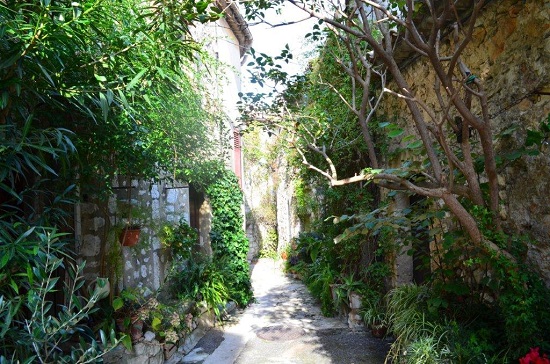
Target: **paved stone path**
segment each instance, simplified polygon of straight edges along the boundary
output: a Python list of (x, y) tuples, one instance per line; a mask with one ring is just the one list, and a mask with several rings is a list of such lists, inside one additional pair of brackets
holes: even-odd
[(301, 282), (288, 277), (282, 272), (278, 263), (268, 259), (261, 259), (253, 266), (252, 281), (256, 302), (243, 311), (235, 315), (232, 321), (209, 331), (199, 342), (193, 351), (174, 363), (215, 364), (263, 364), (274, 363), (297, 364), (357, 364), (361, 363), (376, 364), (383, 364), (388, 345), (386, 341), (374, 338), (368, 332), (361, 330), (351, 330), (342, 319), (323, 317), (318, 305)]

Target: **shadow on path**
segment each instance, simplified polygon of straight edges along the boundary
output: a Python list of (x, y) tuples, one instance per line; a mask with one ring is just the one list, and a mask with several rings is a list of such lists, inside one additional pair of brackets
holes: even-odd
[(201, 339), (193, 351), (183, 358), (179, 363), (232, 364), (294, 363), (299, 364), (357, 364), (361, 363), (383, 364), (389, 345), (387, 341), (374, 338), (367, 331), (350, 329), (342, 319), (323, 317), (318, 305), (301, 282), (287, 277), (282, 272), (279, 263), (269, 259), (260, 259), (252, 268), (252, 280), (256, 302), (233, 317), (234, 322), (211, 330)]

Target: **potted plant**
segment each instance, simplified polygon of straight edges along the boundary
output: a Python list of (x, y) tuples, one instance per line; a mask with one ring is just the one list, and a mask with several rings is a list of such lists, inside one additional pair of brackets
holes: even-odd
[(371, 334), (375, 337), (380, 338), (384, 337), (387, 333), (388, 325), (388, 320), (384, 303), (382, 298), (379, 296), (377, 297), (371, 297), (363, 302), (363, 306), (361, 311), (363, 320), (365, 324), (370, 328)]
[(119, 236), (119, 240), (122, 246), (127, 246), (129, 247), (134, 246), (138, 243), (141, 232), (141, 225), (135, 222), (141, 217), (143, 217), (140, 209), (135, 207), (128, 196), (128, 202), (121, 202), (119, 207), (123, 216), (128, 216), (123, 220), (126, 220), (125, 225), (120, 232)]
[(360, 297), (358, 293), (364, 286), (363, 282), (355, 279), (354, 274), (348, 275), (341, 275), (339, 281), (342, 282), (338, 284), (336, 290), (337, 304), (342, 304), (346, 305), (349, 309), (357, 309), (361, 307), (354, 307), (358, 300), (360, 305)]
[(120, 296), (115, 298), (113, 301), (114, 316), (116, 327), (119, 331), (128, 335), (122, 341), (127, 348), (130, 348), (132, 343), (140, 339), (143, 335), (143, 327), (144, 323), (143, 318), (139, 316), (139, 311), (143, 304), (140, 299), (139, 294), (130, 290), (123, 290), (120, 294)]
[(138, 243), (140, 234), (141, 232), (141, 226), (136, 224), (132, 224), (127, 226), (123, 228), (119, 236), (119, 240), (122, 245), (123, 246), (127, 246), (129, 247), (134, 246)]

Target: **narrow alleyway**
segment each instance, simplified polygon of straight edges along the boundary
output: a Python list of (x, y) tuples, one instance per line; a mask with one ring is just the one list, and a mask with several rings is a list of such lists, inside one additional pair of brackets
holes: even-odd
[(388, 345), (386, 341), (372, 338), (370, 333), (360, 330), (351, 330), (342, 319), (323, 317), (318, 306), (303, 284), (284, 275), (281, 270), (279, 264), (269, 259), (261, 259), (253, 266), (252, 279), (256, 302), (242, 312), (235, 315), (231, 321), (222, 327), (211, 330), (201, 339), (193, 351), (186, 356), (175, 360), (171, 360), (169, 364), (193, 363), (198, 364), (260, 364), (265, 363), (324, 364), (334, 363), (343, 364), (357, 364), (361, 363), (376, 364), (383, 363)]

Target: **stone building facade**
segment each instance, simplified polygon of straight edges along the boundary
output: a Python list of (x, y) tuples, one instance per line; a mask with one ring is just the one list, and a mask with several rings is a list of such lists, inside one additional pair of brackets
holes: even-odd
[[(164, 224), (174, 224), (183, 219), (192, 226), (199, 229), (201, 244), (206, 252), (211, 251), (209, 247), (209, 237), (211, 210), (205, 197), (183, 181), (179, 182), (130, 180), (119, 176), (113, 183), (114, 194), (106, 200), (100, 200), (82, 193), (84, 202), (77, 205), (75, 209), (76, 253), (80, 260), (86, 261), (85, 277), (89, 282), (98, 277), (109, 277), (111, 284), (111, 293), (117, 293), (124, 289), (137, 288), (147, 295), (159, 289), (165, 278), (170, 261), (169, 250), (162, 246), (159, 236)], [(208, 96), (226, 117), (213, 127), (212, 134), (227, 142), (219, 144), (229, 145), (229, 150), (220, 150), (220, 156), (224, 156), (228, 167), (238, 174), (242, 169), (242, 157), (240, 153), (240, 138), (235, 121), (237, 117), (236, 103), (240, 89), (240, 71), (241, 61), (251, 45), (252, 38), (245, 21), (234, 4), (220, 0), (216, 4), (227, 13), (216, 23), (196, 27), (194, 37), (205, 45), (207, 51), (219, 61), (219, 74), (214, 73)], [(142, 227), (138, 245), (131, 247), (120, 246), (119, 237), (122, 226), (137, 223)]]
[[(125, 288), (135, 288), (149, 294), (158, 289), (166, 276), (170, 258), (167, 249), (162, 246), (159, 236), (164, 224), (175, 224), (181, 219), (190, 222), (189, 197), (189, 185), (181, 183), (156, 183), (118, 178), (113, 186), (114, 194), (106, 201), (90, 201), (79, 204), (77, 208), (79, 218), (76, 220), (79, 227), (80, 237), (78, 237), (77, 255), (86, 262), (84, 274), (88, 281), (94, 280), (97, 276), (106, 277), (112, 282), (111, 289), (119, 291)], [(142, 227), (137, 246), (121, 246), (120, 239), (123, 227), (129, 224), (135, 224)]]
[[(538, 1), (506, 0), (488, 2), (476, 22), (472, 41), (464, 51), (463, 60), (475, 75), (481, 78), (488, 94), (489, 112), (491, 120), (497, 157), (505, 159), (512, 151), (522, 148), (525, 144), (528, 129), (537, 130), (542, 122), (549, 119), (550, 111), (550, 1)], [(519, 158), (509, 160), (499, 168), (500, 214), (504, 229), (510, 233), (527, 234), (532, 237), (533, 244), (529, 245), (528, 255), (533, 265), (550, 286), (550, 149), (545, 143), (541, 147), (541, 153), (535, 156), (524, 155)], [(436, 106), (438, 102), (433, 91), (435, 76), (426, 62), (419, 58), (405, 66), (404, 74), (415, 95), (429, 106)], [(412, 121), (405, 102), (391, 96), (386, 99), (383, 109), (387, 116), (401, 121), (401, 126), (411, 125)], [(396, 268), (399, 281), (408, 281), (412, 274), (412, 257), (397, 257)], [(396, 166), (411, 157), (403, 154), (395, 159)], [(414, 130), (405, 130), (409, 134), (413, 134)]]

